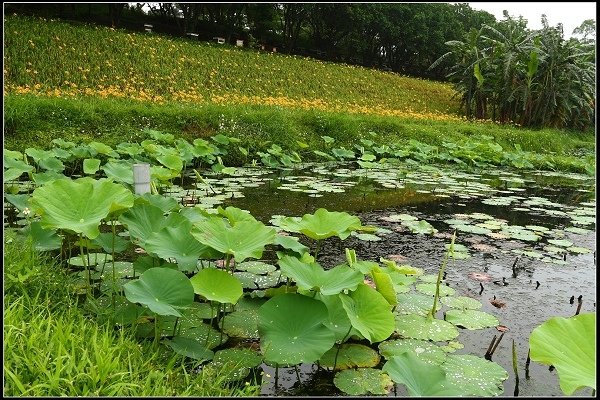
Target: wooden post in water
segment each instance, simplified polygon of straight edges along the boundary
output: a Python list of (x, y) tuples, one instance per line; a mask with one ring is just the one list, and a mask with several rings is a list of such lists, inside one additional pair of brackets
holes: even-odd
[(146, 163), (138, 163), (133, 165), (134, 191), (135, 194), (142, 194), (150, 192), (150, 164)]

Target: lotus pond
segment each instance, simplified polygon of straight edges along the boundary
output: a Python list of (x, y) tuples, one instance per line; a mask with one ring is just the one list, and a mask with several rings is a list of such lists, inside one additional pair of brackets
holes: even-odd
[[(154, 340), (158, 351), (180, 353), (184, 362), (230, 364), (233, 385), (255, 377), (262, 381), (263, 395), (504, 395), (553, 396), (591, 385), (578, 382), (565, 389), (553, 369), (529, 352), (531, 331), (552, 317), (584, 317), (595, 316), (595, 181), (587, 175), (543, 171), (522, 173), (489, 167), (477, 170), (414, 164), (332, 162), (295, 165), (289, 168), (246, 167), (188, 171), (144, 195), (132, 195), (130, 173), (105, 163), (104, 173), (113, 179), (88, 177), (73, 180), (47, 176), (37, 186), (26, 180), (5, 180), (5, 227), (23, 227), (38, 250), (52, 252), (79, 278), (77, 290), (85, 307), (98, 318), (111, 320), (117, 329), (133, 329), (141, 340)], [(585, 388), (575, 394), (589, 395), (593, 390)]]

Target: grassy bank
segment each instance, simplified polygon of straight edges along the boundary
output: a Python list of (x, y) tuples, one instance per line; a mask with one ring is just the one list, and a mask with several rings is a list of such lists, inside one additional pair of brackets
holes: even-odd
[(182, 364), (179, 358), (168, 358), (153, 349), (151, 343), (141, 342), (125, 331), (116, 332), (112, 327), (86, 315), (76, 303), (69, 285), (69, 276), (50, 259), (33, 252), (27, 243), (13, 231), (5, 230), (4, 245), (4, 396), (247, 396), (257, 396), (261, 390), (259, 386), (228, 387), (223, 372), (205, 368), (201, 374), (193, 373), (191, 364)]
[[(516, 144), (526, 151), (552, 158), (555, 165), (566, 170), (582, 170), (577, 165), (584, 156), (593, 158), (595, 147), (594, 135), (548, 129), (542, 130), (531, 130), (482, 122), (465, 122), (415, 119), (312, 110), (301, 110), (282, 107), (252, 105), (182, 104), (177, 103), (159, 104), (123, 99), (109, 99), (87, 98), (78, 99), (43, 97), (30, 95), (10, 95), (5, 97), (5, 148), (22, 151), (28, 147), (50, 148), (52, 139), (61, 138), (78, 143), (100, 141), (112, 146), (125, 141), (139, 142), (146, 139), (143, 129), (147, 128), (159, 130), (191, 141), (195, 138), (206, 138), (220, 133), (241, 139), (240, 145), (254, 151), (263, 151), (273, 143), (289, 151), (297, 151), (305, 161), (318, 160), (313, 150), (326, 150), (322, 136), (329, 136), (335, 139), (336, 145), (351, 148), (363, 137), (380, 143), (403, 145), (412, 139), (439, 147), (448, 142), (462, 145), (486, 136), (507, 150), (514, 150)], [(232, 151), (223, 161), (234, 166), (243, 161), (238, 152)]]

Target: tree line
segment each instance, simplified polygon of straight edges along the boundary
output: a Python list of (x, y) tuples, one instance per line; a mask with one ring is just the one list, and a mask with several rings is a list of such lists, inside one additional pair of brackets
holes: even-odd
[(229, 44), (241, 39), (247, 47), (268, 49), (330, 61), (381, 69), (412, 76), (452, 82), (460, 96), (465, 114), (468, 118), (485, 119), (531, 127), (546, 127), (586, 129), (595, 125), (595, 20), (587, 20), (577, 30), (581, 38), (565, 39), (561, 24), (551, 28), (542, 14), (543, 29), (530, 31), (524, 18), (513, 18), (506, 12), (500, 22), (489, 12), (472, 9), (467, 3), (147, 3), (46, 3), (5, 3), (5, 13), (15, 12), (97, 23), (140, 31), (146, 23), (152, 25), (152, 32), (210, 40), (222, 36)]

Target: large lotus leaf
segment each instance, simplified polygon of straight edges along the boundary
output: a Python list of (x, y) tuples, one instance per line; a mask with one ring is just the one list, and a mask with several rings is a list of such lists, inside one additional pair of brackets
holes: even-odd
[(172, 213), (167, 217), (163, 217), (163, 211), (158, 207), (142, 202), (136, 202), (135, 205), (120, 216), (119, 221), (127, 226), (131, 237), (142, 245), (155, 233), (167, 226), (178, 226), (183, 225), (188, 227), (188, 233), (192, 226), (186, 218), (176, 213)]
[(116, 153), (111, 147), (103, 143), (93, 141), (95, 142), (89, 142), (88, 146), (92, 149), (98, 154), (102, 154), (107, 155), (114, 156)]
[(463, 396), (497, 396), (503, 393), (504, 388), (502, 382), (508, 378), (508, 372), (498, 364), (473, 355), (448, 355), (447, 360), (440, 366), (445, 370), (448, 383), (441, 384), (444, 388), (459, 387)]
[(344, 370), (337, 373), (334, 378), (334, 383), (336, 387), (345, 393), (356, 396), (370, 393), (384, 395), (388, 394), (389, 390), (393, 383), (389, 376), (378, 369), (370, 368), (360, 368), (358, 369), (354, 369)]
[(306, 246), (299, 242), (298, 238), (290, 236), (285, 236), (278, 233), (275, 237), (274, 244), (279, 245), (286, 249), (290, 250), (300, 255), (309, 252), (310, 249)]
[(62, 238), (57, 234), (55, 230), (42, 229), (40, 221), (35, 221), (30, 224), (28, 229), (26, 230), (32, 239), (32, 243), (35, 249), (39, 251), (46, 251), (51, 250), (60, 249), (62, 245)]
[(92, 240), (92, 244), (100, 246), (104, 251), (108, 253), (112, 253), (114, 244), (114, 252), (121, 252), (125, 250), (130, 245), (130, 241), (124, 239), (117, 235), (113, 236), (113, 233), (106, 232), (101, 234)]
[[(426, 316), (433, 306), (433, 300), (431, 297), (423, 295), (416, 293), (412, 293), (408, 294), (397, 294), (398, 301), (398, 305), (395, 311), (400, 314), (416, 314)], [(441, 304), (437, 304), (436, 311), (441, 308)]]
[(65, 168), (64, 163), (63, 165), (62, 161), (55, 157), (49, 157), (43, 159), (39, 161), (39, 165), (41, 169), (43, 169), (58, 172), (62, 172)]
[(7, 183), (8, 182), (17, 180), (25, 171), (22, 169), (12, 168), (10, 168), (3, 171), (3, 183)]
[(112, 178), (117, 182), (121, 182), (133, 185), (134, 181), (133, 172), (133, 162), (129, 161), (115, 160), (111, 160), (104, 164), (102, 169), (108, 178)]
[(262, 357), (255, 351), (245, 348), (231, 348), (217, 351), (215, 353), (213, 361), (209, 364), (218, 368), (220, 377), (222, 374), (226, 380), (231, 381), (240, 380), (244, 378), (250, 373), (250, 369), (259, 366), (262, 361)]
[(213, 349), (227, 342), (229, 338), (228, 336), (220, 332), (211, 326), (205, 323), (201, 323), (194, 327), (182, 329), (178, 336), (193, 339), (203, 344), (203, 346), (209, 349)]
[(353, 326), (367, 339), (372, 343), (381, 341), (386, 339), (394, 332), (394, 316), (390, 310), (390, 306), (386, 299), (377, 291), (362, 282), (350, 295), (340, 294), (343, 306)]
[(175, 337), (170, 340), (166, 339), (165, 343), (170, 347), (177, 353), (190, 358), (200, 361), (207, 361), (213, 359), (214, 355), (213, 351), (205, 347), (203, 344), (196, 340), (184, 337)]
[(441, 347), (430, 341), (411, 339), (399, 339), (397, 340), (393, 340), (385, 341), (379, 344), (379, 351), (385, 358), (389, 360), (394, 356), (398, 356), (410, 350), (415, 354), (417, 358), (429, 364), (433, 364), (438, 365), (444, 362), (446, 358), (446, 354)]
[(306, 214), (299, 220), (292, 218), (282, 218), (280, 226), (285, 230), (293, 232), (299, 232), (313, 239), (318, 240), (325, 239), (334, 236), (338, 236), (341, 240), (345, 239), (350, 235), (352, 231), (361, 227), (361, 222), (359, 218), (344, 212), (331, 212), (320, 207), (314, 214)]
[(320, 292), (325, 295), (331, 295), (339, 293), (346, 289), (355, 290), (359, 283), (363, 282), (363, 275), (359, 272), (345, 265), (339, 265), (332, 269), (326, 271), (317, 263), (305, 263), (295, 257), (288, 256), (284, 256), (279, 262), (280, 267), (283, 274), (295, 281), (300, 289), (307, 290), (313, 289)]
[(213, 217), (207, 220), (195, 223), (191, 232), (194, 237), (201, 243), (211, 247), (222, 253), (233, 255), (236, 262), (241, 262), (250, 257), (260, 259), (266, 245), (273, 243), (275, 238), (276, 232), (273, 228), (265, 226), (262, 222), (256, 221), (241, 221), (232, 226), (224, 219), (220, 217)]
[(169, 169), (174, 171), (179, 172), (183, 169), (183, 162), (179, 155), (173, 154), (163, 154), (156, 157), (156, 160)]
[(182, 316), (182, 317), (169, 316), (161, 317), (160, 321), (163, 329), (168, 332), (172, 332), (174, 328), (180, 329), (182, 331), (203, 326), (203, 320), (208, 320), (216, 317), (218, 313), (218, 308), (215, 306), (211, 307), (211, 305), (205, 302), (201, 303), (195, 302), (189, 306), (179, 310)]
[(596, 389), (596, 363), (595, 358), (596, 352), (596, 313), (583, 313), (569, 318), (555, 317), (548, 320), (533, 330), (529, 339), (531, 360), (545, 364), (553, 365), (557, 371), (561, 389), (566, 395), (570, 395), (574, 392), (586, 386)]
[(205, 268), (200, 271), (190, 279), (195, 293), (200, 295), (211, 301), (216, 301), (220, 303), (228, 303), (235, 304), (243, 294), (242, 286), (239, 280), (234, 276), (225, 271), (212, 268)]
[(199, 258), (215, 258), (219, 256), (213, 249), (200, 243), (189, 234), (192, 224), (183, 217), (179, 217), (188, 222), (175, 226), (166, 226), (159, 231), (152, 234), (146, 239), (144, 246), (147, 251), (153, 253), (166, 260), (174, 257), (181, 271), (194, 271), (197, 267)]
[(123, 287), (128, 300), (134, 303), (139, 303), (144, 305), (154, 312), (160, 315), (173, 315), (181, 318), (181, 313), (176, 309), (189, 306), (194, 301), (194, 289), (189, 279), (182, 272), (166, 268), (151, 268), (144, 272), (137, 280), (129, 282)]
[(216, 208), (218, 213), (228, 219), (230, 224), (234, 226), (237, 222), (244, 221), (257, 221), (249, 212), (235, 207), (230, 206), (224, 209), (220, 206)]
[(440, 341), (445, 341), (455, 339), (459, 334), (457, 328), (452, 324), (446, 321), (412, 314), (396, 316), (396, 331), (401, 337), (425, 340)]
[(85, 174), (91, 175), (95, 174), (98, 170), (100, 166), (101, 162), (101, 160), (97, 159), (84, 159), (83, 162), (83, 170)]
[(440, 301), (445, 305), (451, 308), (460, 309), (478, 309), (482, 307), (482, 303), (477, 300), (467, 296), (451, 297), (448, 296), (440, 298)]
[(446, 321), (458, 326), (461, 326), (467, 329), (472, 330), (481, 329), (489, 327), (497, 326), (499, 323), (498, 319), (493, 315), (482, 311), (474, 310), (450, 310), (446, 312), (445, 317)]
[(258, 327), (261, 340), (260, 344), (265, 360), (284, 365), (295, 365), (300, 363), (316, 361), (328, 350), (332, 347), (335, 341), (335, 334), (324, 325), (328, 317), (327, 308), (322, 302), (299, 294), (284, 294), (272, 298), (262, 305), (259, 311), (259, 322)]
[(363, 337), (356, 329), (352, 327), (351, 323), (346, 311), (343, 306), (339, 295), (329, 295), (327, 296), (317, 293), (315, 298), (322, 301), (327, 307), (329, 317), (325, 324), (331, 330), (335, 333), (336, 341), (343, 341), (354, 335)]
[(70, 178), (66, 176), (61, 173), (58, 173), (54, 171), (49, 170), (41, 173), (32, 173), (32, 179), (37, 186), (45, 185), (46, 184), (58, 180), (70, 180)]
[(335, 362), (335, 369), (339, 370), (359, 367), (366, 368), (377, 366), (380, 360), (379, 353), (366, 345), (355, 343), (344, 343), (338, 349), (338, 346), (334, 346), (321, 357), (319, 361), (320, 366), (329, 368), (333, 368)]
[(136, 205), (140, 202), (146, 202), (161, 209), (163, 213), (167, 213), (176, 209), (179, 207), (179, 204), (175, 198), (171, 197), (166, 197), (161, 195), (153, 194), (148, 192), (141, 195), (136, 199)]
[(6, 200), (14, 206), (17, 210), (22, 211), (29, 207), (29, 201), (30, 195), (28, 194), (13, 194), (5, 193), (4, 196)]
[(226, 316), (223, 321), (223, 332), (227, 333), (229, 336), (234, 337), (250, 339), (259, 339), (258, 324), (258, 314), (257, 310), (240, 310), (238, 309)]
[(27, 148), (26, 150), (25, 148), (25, 153), (35, 161), (38, 162), (41, 160), (52, 156), (53, 154), (51, 151), (47, 150), (40, 149), (34, 148)]
[(399, 355), (391, 357), (383, 366), (382, 371), (388, 373), (394, 382), (405, 385), (410, 396), (458, 396), (462, 395), (462, 390), (448, 379), (446, 372), (441, 367), (422, 361), (411, 351), (407, 351)]
[[(430, 283), (422, 283), (415, 286), (416, 290), (424, 294), (428, 294), (434, 296), (436, 292), (436, 284)], [(455, 294), (455, 290), (454, 289), (443, 284), (439, 285), (439, 296), (451, 296)]]
[(75, 180), (63, 179), (51, 182), (34, 190), (30, 202), (41, 216), (41, 223), (43, 228), (52, 228), (68, 230), (83, 234), (90, 239), (97, 237), (100, 233), (98, 228), (101, 220), (105, 218), (112, 212), (120, 211), (133, 206), (134, 195), (122, 186), (105, 179), (97, 180), (88, 177)]

